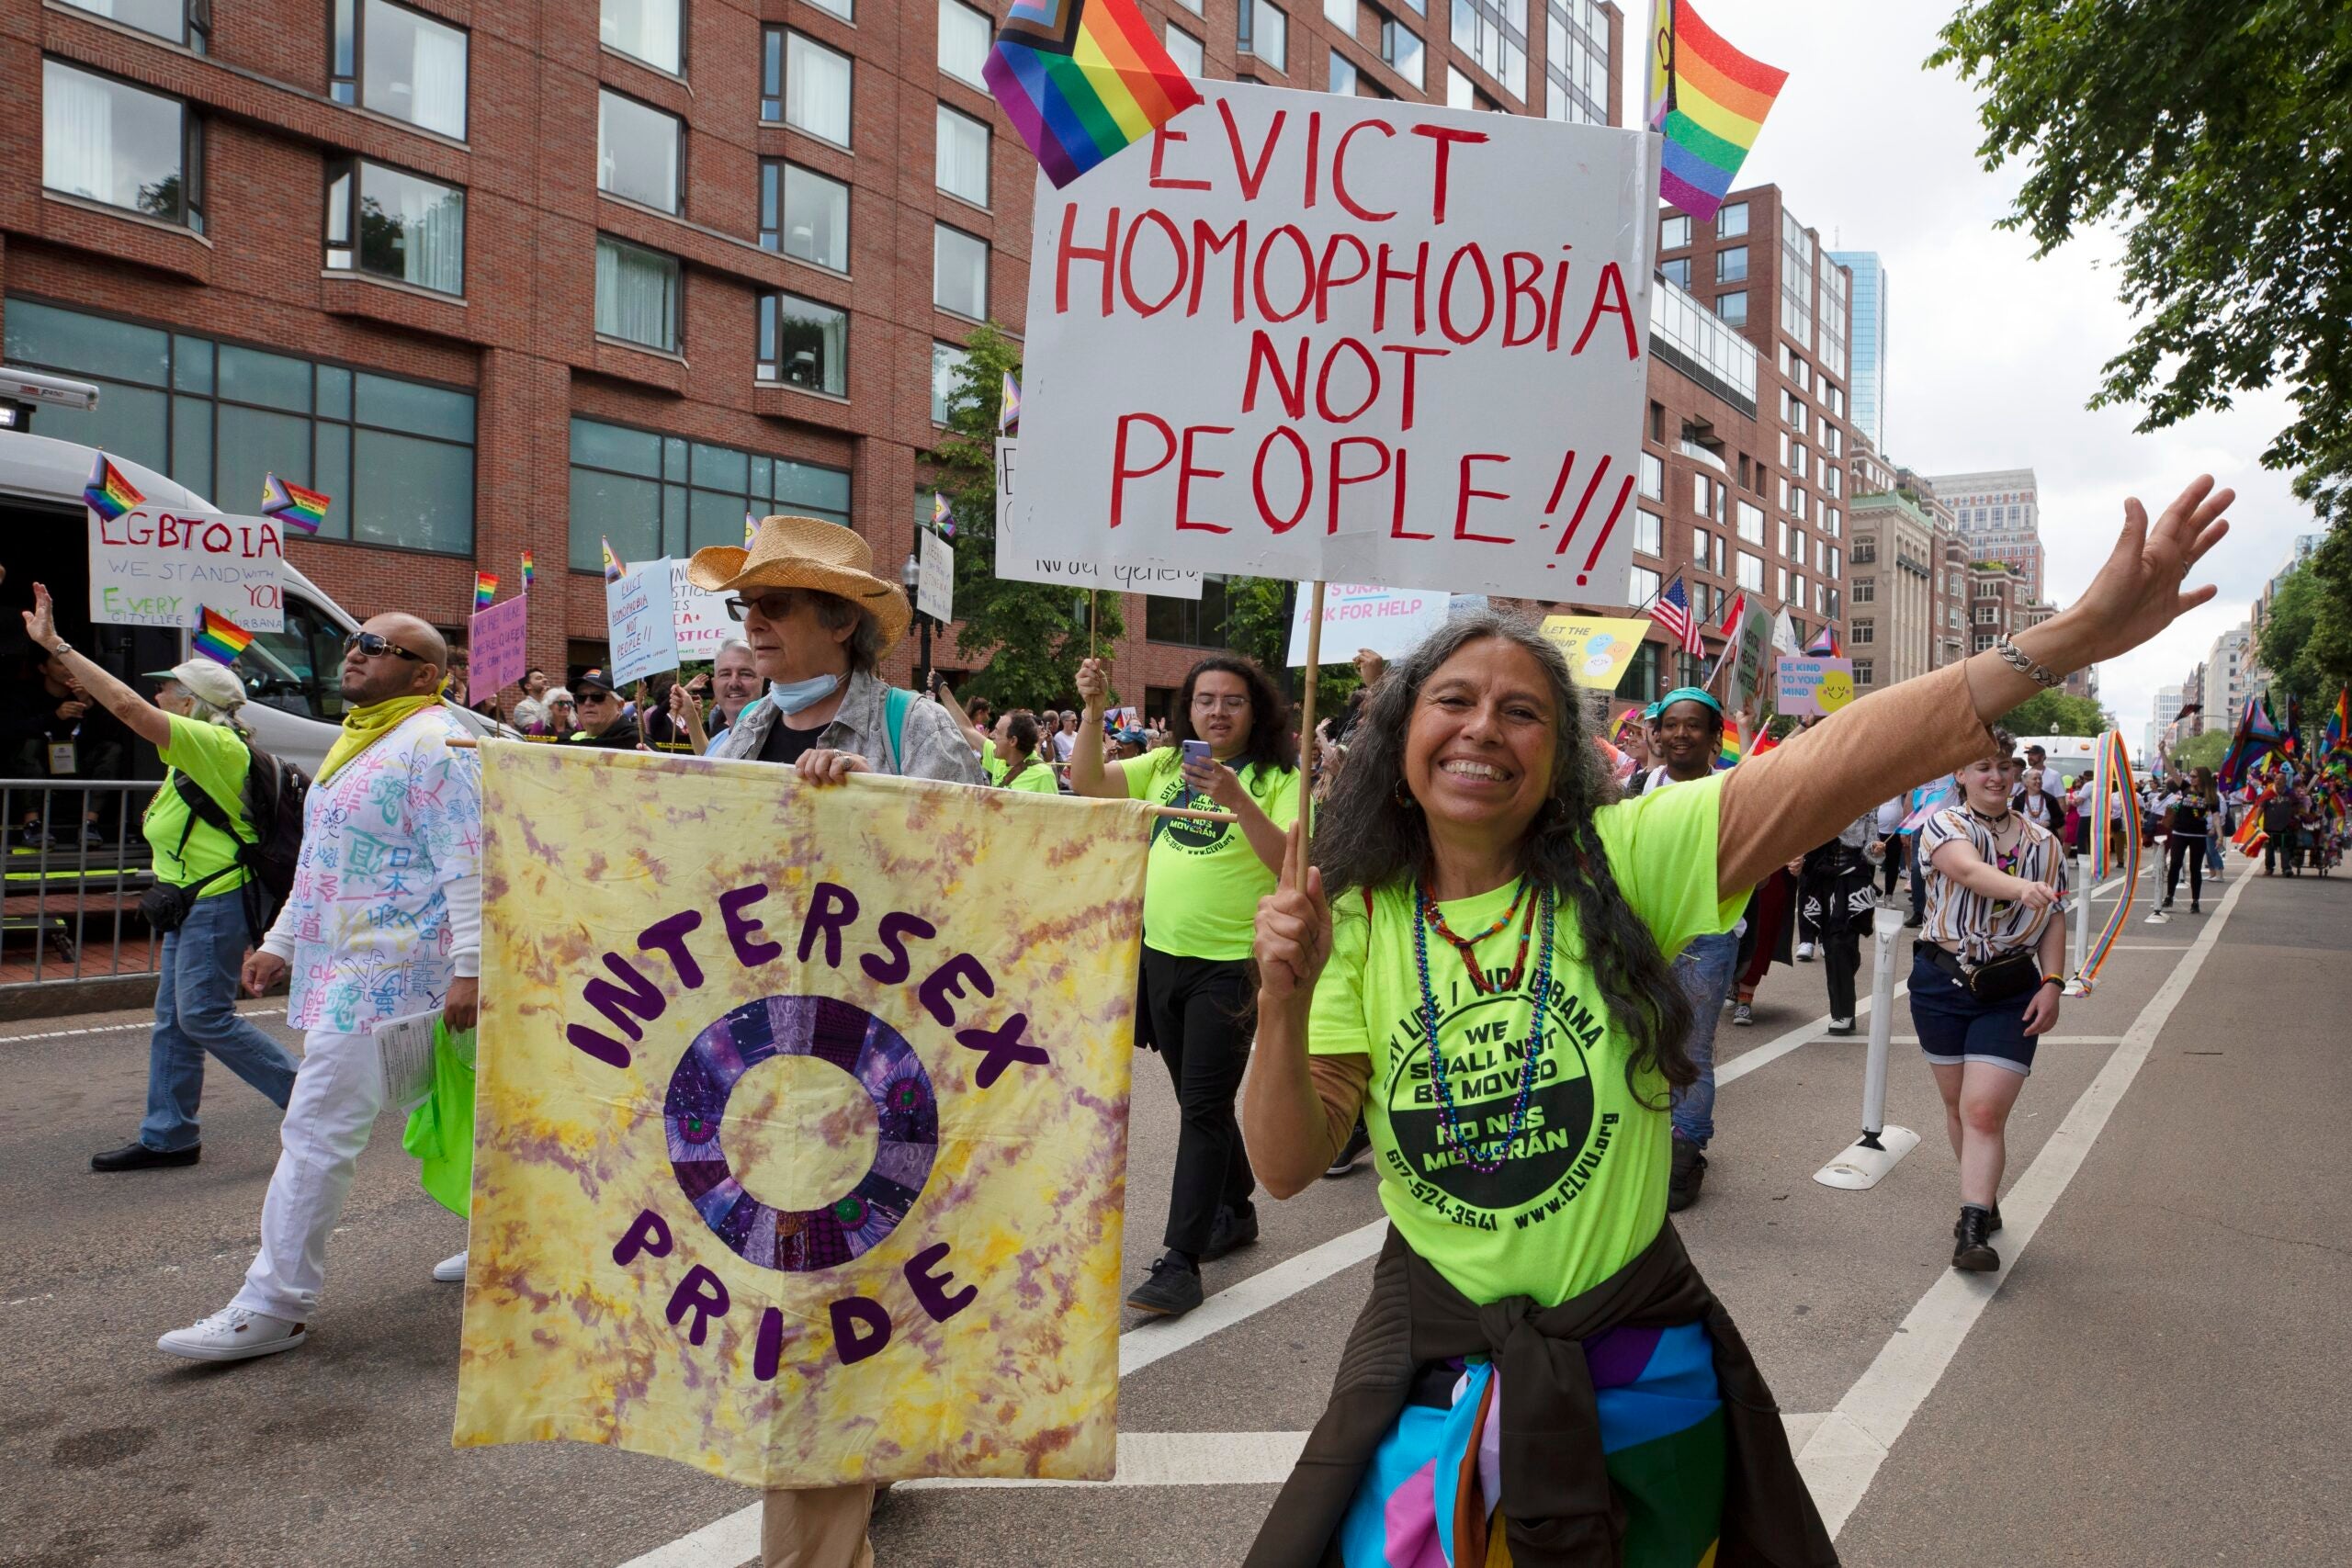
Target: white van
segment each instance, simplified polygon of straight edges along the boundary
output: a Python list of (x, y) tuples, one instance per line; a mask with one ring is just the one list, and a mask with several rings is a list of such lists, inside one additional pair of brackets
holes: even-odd
[[(145, 690), (153, 684), (138, 679), (141, 672), (168, 668), (190, 656), (189, 630), (116, 626), (94, 626), (88, 621), (88, 519), (82, 493), (97, 454), (86, 446), (28, 434), (0, 433), (0, 560), (8, 574), (0, 587), (0, 647), (25, 653), (17, 611), (30, 607), (30, 583), (45, 582), (55, 599), (60, 633), (115, 673)], [(260, 747), (313, 775), (338, 731), (345, 705), (338, 688), (345, 637), (359, 623), (288, 562), (286, 566), (284, 630), (259, 634), (234, 666), (252, 697), (240, 716)], [(210, 503), (167, 477), (116, 456), (114, 465), (152, 502), (178, 506)], [(140, 776), (161, 776), (152, 751), (131, 761)], [(458, 708), (476, 732), (494, 732), (493, 722)]]

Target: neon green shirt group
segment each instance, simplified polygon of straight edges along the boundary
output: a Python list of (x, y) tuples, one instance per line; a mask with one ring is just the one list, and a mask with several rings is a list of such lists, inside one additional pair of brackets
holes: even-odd
[[(1143, 938), (1147, 946), (1170, 955), (1231, 962), (1250, 957), (1258, 900), (1273, 890), (1277, 875), (1258, 855), (1239, 824), (1161, 818), (1154, 819), (1146, 885)], [(1170, 745), (1120, 763), (1129, 796), (1171, 806), (1215, 809), (1213, 801), (1192, 798), (1182, 776), (1182, 749)], [(1251, 763), (1238, 771), (1241, 783), (1260, 809), (1279, 828), (1295, 824), (1299, 811), (1299, 771)]]
[[(246, 742), (229, 728), (169, 714), (170, 735), (159, 752), (168, 770), (142, 820), (142, 831), (152, 850), (156, 880), (175, 887), (192, 885), (219, 871), (227, 873), (206, 886), (202, 896), (209, 897), (242, 888), (250, 874), (235, 864), (235, 848), (226, 837), (199, 819), (191, 822), (192, 813), (173, 782), (173, 773), (184, 773), (221, 807), (240, 833), (250, 839), (253, 829), (245, 816), (243, 795), (252, 753)], [(180, 852), (183, 829), (187, 829), (185, 855)]]
[[(1516, 988), (1479, 995), (1454, 947), (1431, 930), (1425, 942), (1441, 1055), (1463, 1137), (1495, 1171), (1480, 1171), (1450, 1137), (1430, 1067), (1414, 934), (1414, 890), (1408, 884), (1363, 894), (1352, 888), (1333, 897), (1333, 953), (1312, 998), (1308, 1049), (1317, 1055), (1367, 1055), (1373, 1066), (1364, 1109), (1386, 1212), (1407, 1241), (1476, 1303), (1523, 1294), (1548, 1307), (1595, 1286), (1638, 1256), (1663, 1224), (1670, 1146), (1668, 1084), (1654, 1072), (1626, 1080), (1631, 1042), (1616, 1026), (1590, 968), (1572, 901), (1556, 906), (1549, 998), (1526, 1114), (1507, 1144), (1532, 1028), (1539, 941)], [(1669, 959), (1695, 937), (1733, 929), (1747, 897), (1717, 901), (1717, 815), (1723, 776), (1603, 807), (1595, 823), (1617, 886)], [(1463, 936), (1487, 930), (1510, 907), (1517, 883), (1439, 907), (1447, 927)], [(1520, 942), (1518, 919), (1475, 947), (1484, 971), (1507, 977)]]
[(1055, 779), (1054, 769), (1047, 763), (1033, 761), (1016, 775), (1006, 778), (1011, 769), (1006, 765), (1001, 765), (995, 782), (1012, 790), (1057, 795), (1060, 793)]

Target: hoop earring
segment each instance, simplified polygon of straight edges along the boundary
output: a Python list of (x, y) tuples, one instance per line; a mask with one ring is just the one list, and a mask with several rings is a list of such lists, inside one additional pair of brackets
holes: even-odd
[(1407, 810), (1419, 810), (1419, 804), (1406, 789), (1404, 782), (1400, 776), (1392, 792), (1392, 798), (1396, 806)]

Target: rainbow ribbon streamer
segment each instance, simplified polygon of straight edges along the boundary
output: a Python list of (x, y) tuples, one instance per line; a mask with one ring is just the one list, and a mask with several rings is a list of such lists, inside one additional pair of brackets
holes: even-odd
[[(2104, 929), (2079, 958), (2075, 978), (2086, 989), (2092, 985), (2128, 918), (2138, 879), (2141, 851), (2141, 812), (2126, 744), (2120, 729), (2103, 739), (2094, 762), (2092, 797), (2098, 805), (2090, 831), (2092, 842), (2090, 884), (2096, 886), (2116, 869), (2106, 814), (2110, 791), (2120, 786), (2123, 806), (2122, 890)], [(2089, 898), (2091, 886), (2085, 886), (2075, 896)]]
[(1712, 220), (1730, 189), (1787, 77), (1787, 73), (1755, 61), (1727, 42), (1698, 17), (1686, 0), (1668, 0), (1654, 39), (1650, 93), (1653, 128), (1664, 132), (1660, 197), (1700, 221)]
[(315, 535), (324, 521), (331, 503), (329, 496), (282, 480), (273, 471), (266, 473), (260, 513), (309, 535)]
[(84, 494), (87, 507), (107, 521), (116, 520), (142, 503), (145, 498), (111, 463), (104, 453), (96, 456)]
[(1013, 0), (982, 70), (985, 82), (1056, 187), (1060, 188), (1203, 99), (1131, 0)]
[(192, 639), (195, 650), (225, 665), (232, 665), (239, 655), (254, 643), (255, 636), (208, 606), (200, 606)]
[(532, 551), (525, 550), (520, 555), (520, 578), (522, 592), (526, 593), (530, 592), (535, 581), (535, 558)]
[(494, 574), (478, 571), (474, 593), (474, 608), (478, 612), (490, 608), (493, 601), (501, 579)]

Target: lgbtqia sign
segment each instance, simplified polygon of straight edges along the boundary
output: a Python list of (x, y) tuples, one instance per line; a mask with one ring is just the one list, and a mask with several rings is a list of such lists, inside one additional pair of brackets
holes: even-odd
[(89, 509), (90, 620), (95, 624), (167, 626), (185, 630), (199, 622), (199, 608), (209, 607), (249, 632), (282, 631), (284, 581), (281, 525), (270, 518), (227, 514), (201, 506), (164, 506), (144, 502), (111, 519)]
[(1114, 1462), (1122, 1225), (1134, 987), (1149, 821), (1140, 802), (1076, 802), (893, 778), (804, 788), (756, 764), (491, 742), (483, 748), (485, 927), (475, 1180), (455, 1441), (459, 1445), (571, 1438), (658, 1454), (754, 1486), (801, 1486), (935, 1476), (1110, 1479)]
[(1204, 80), (1204, 101), (1061, 190), (1037, 184), (1023, 394), (1024, 479), (1016, 506), (1025, 550), (1087, 560), (1120, 558), (1305, 581), (1351, 581), (1558, 600), (1623, 602), (1627, 592), (1645, 370), (1654, 178), (1644, 132)]
[(995, 444), (995, 576), (1000, 579), (1144, 593), (1198, 601), (1203, 594), (1200, 570), (1157, 567), (1145, 562), (1094, 557), (1085, 558), (1043, 556), (1027, 547), (1014, 500), (1019, 469), (1019, 444), (1017, 439), (1000, 437)]

